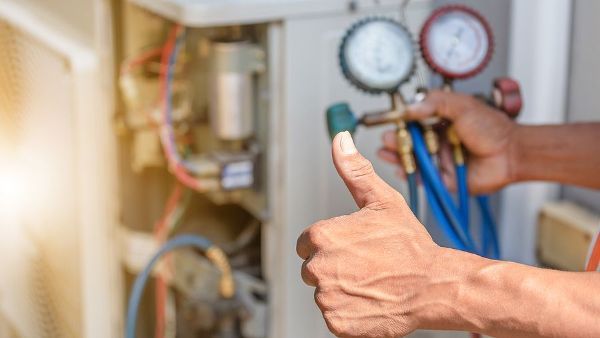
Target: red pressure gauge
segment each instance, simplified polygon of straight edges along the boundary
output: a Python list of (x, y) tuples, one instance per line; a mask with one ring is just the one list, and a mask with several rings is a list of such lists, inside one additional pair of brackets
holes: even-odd
[(450, 80), (471, 78), (481, 72), (489, 63), (493, 55), (494, 44), (492, 31), (490, 26), (483, 16), (476, 11), (468, 7), (460, 5), (448, 5), (440, 8), (433, 12), (424, 25), (420, 35), (420, 43), (423, 56), (428, 65), (436, 72), (440, 74), (446, 79)]

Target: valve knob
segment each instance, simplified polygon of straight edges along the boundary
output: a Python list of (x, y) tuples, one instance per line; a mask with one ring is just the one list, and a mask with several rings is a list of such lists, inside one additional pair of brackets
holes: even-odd
[(332, 139), (340, 132), (348, 131), (352, 134), (355, 133), (358, 125), (358, 121), (354, 114), (347, 103), (339, 103), (331, 106), (327, 109), (326, 115), (329, 134)]
[(492, 99), (495, 106), (507, 114), (510, 118), (515, 119), (519, 116), (523, 106), (523, 102), (519, 83), (514, 79), (503, 77), (505, 78), (499, 78), (494, 81), (494, 88), (492, 94)]

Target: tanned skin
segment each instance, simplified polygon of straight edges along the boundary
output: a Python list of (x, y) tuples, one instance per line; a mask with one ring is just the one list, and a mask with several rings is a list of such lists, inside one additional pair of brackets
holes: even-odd
[[(476, 332), (496, 337), (600, 337), (600, 274), (562, 272), (491, 260), (436, 245), (424, 227), (414, 216), (401, 195), (376, 175), (370, 162), (357, 151), (349, 133), (340, 133), (333, 141), (332, 152), (335, 166), (360, 209), (353, 214), (319, 222), (307, 228), (298, 239), (297, 252), (304, 261), (301, 274), (306, 284), (315, 287), (315, 299), (329, 329), (338, 337), (402, 337), (418, 329), (458, 330)], [(454, 122), (458, 133), (469, 152), (469, 182), (473, 193), (490, 193), (510, 183), (528, 180), (546, 180), (600, 189), (598, 170), (600, 166), (600, 124), (532, 127), (517, 125), (502, 114), (467, 96), (435, 92), (423, 103), (411, 108), (411, 117), (418, 119), (437, 114)], [(395, 142), (389, 142), (387, 134), (380, 156), (395, 164)], [(449, 168), (444, 175), (449, 184), (452, 180), (451, 163), (446, 153), (442, 165)]]

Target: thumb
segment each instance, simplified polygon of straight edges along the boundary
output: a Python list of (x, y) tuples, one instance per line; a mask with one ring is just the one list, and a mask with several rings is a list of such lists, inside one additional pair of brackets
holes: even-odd
[(382, 180), (375, 172), (371, 162), (362, 156), (355, 147), (351, 134), (348, 132), (341, 132), (334, 138), (332, 148), (332, 153), (334, 164), (340, 177), (342, 178), (359, 208), (378, 208), (401, 197), (399, 193)]

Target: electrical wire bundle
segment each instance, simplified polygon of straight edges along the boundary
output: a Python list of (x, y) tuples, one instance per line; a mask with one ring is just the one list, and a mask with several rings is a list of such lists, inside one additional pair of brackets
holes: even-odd
[(157, 129), (165, 156), (170, 170), (179, 182), (190, 189), (200, 192), (205, 192), (214, 186), (207, 180), (202, 179), (203, 174), (201, 169), (186, 160), (180, 155), (175, 135), (173, 111), (173, 91), (176, 65), (184, 45), (186, 35), (185, 30), (181, 25), (175, 24), (170, 30), (166, 41), (163, 46), (150, 49), (133, 58), (124, 64), (121, 69), (121, 78), (127, 77), (136, 68), (160, 56), (160, 69), (159, 73), (160, 95), (157, 104), (161, 113), (158, 119), (147, 112), (146, 116), (151, 126)]
[[(135, 337), (137, 313), (143, 290), (149, 278), (154, 267), (163, 256), (176, 249), (187, 247), (191, 247), (202, 251), (222, 271), (222, 295), (227, 298), (232, 296), (234, 286), (230, 268), (225, 254), (203, 237), (188, 235), (181, 236), (168, 240), (180, 224), (191, 198), (191, 191), (184, 191), (184, 186), (193, 190), (202, 192), (207, 190), (201, 179), (194, 177), (194, 167), (183, 159), (179, 153), (174, 131), (173, 110), (173, 84), (175, 72), (175, 67), (185, 39), (185, 31), (181, 25), (175, 25), (170, 31), (166, 42), (162, 47), (151, 49), (142, 53), (125, 63), (121, 69), (121, 77), (129, 76), (134, 69), (160, 56), (160, 96), (158, 103), (162, 115), (158, 120), (149, 114), (146, 114), (150, 124), (158, 130), (162, 147), (170, 169), (180, 184), (176, 185), (167, 202), (162, 216), (155, 224), (153, 234), (156, 241), (162, 247), (153, 257), (142, 273), (137, 277), (130, 296), (127, 318), (126, 337)], [(165, 333), (173, 331), (168, 329), (166, 308), (169, 294), (168, 286), (170, 278), (168, 255), (166, 267), (157, 272), (155, 289), (156, 309), (155, 338), (165, 338)]]
[(160, 74), (162, 110), (160, 136), (162, 146), (170, 168), (177, 180), (187, 187), (197, 191), (205, 191), (206, 189), (201, 179), (196, 178), (193, 173), (194, 169), (192, 165), (186, 162), (179, 153), (176, 144), (173, 123), (173, 82), (175, 70), (175, 66), (185, 38), (185, 31), (181, 25), (175, 25), (170, 32), (162, 53)]
[[(170, 236), (174, 233), (180, 224), (190, 202), (191, 198), (191, 193), (184, 190), (180, 184), (176, 185), (168, 199), (163, 214), (156, 223), (153, 231), (155, 241), (162, 246)], [(162, 270), (158, 271), (155, 281), (155, 303), (156, 309), (155, 338), (160, 338), (174, 336), (175, 329), (174, 318), (167, 318), (167, 305), (173, 301), (170, 295), (168, 286), (171, 278), (171, 272), (172, 268), (171, 261), (168, 256)], [(166, 333), (173, 333), (171, 336)]]

